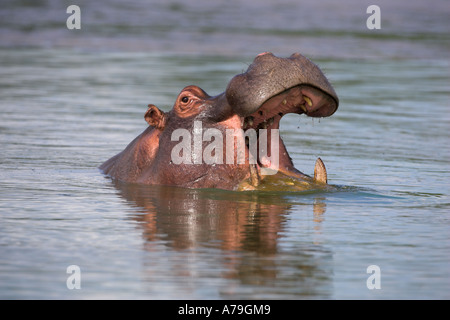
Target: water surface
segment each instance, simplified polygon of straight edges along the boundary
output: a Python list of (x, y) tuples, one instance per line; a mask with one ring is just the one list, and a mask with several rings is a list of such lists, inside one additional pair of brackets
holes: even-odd
[[(346, 11), (335, 6), (335, 16), (328, 7), (305, 3), (310, 13), (307, 18), (297, 3), (286, 1), (286, 7), (276, 6), (269, 2), (238, 2), (232, 7), (225, 1), (202, 3), (154, 2), (151, 10), (143, 3), (101, 5), (97, 2), (80, 2), (84, 19), (78, 35), (65, 29), (65, 5), (48, 1), (33, 6), (15, 1), (1, 10), (0, 55), (0, 298), (5, 299), (343, 299), (450, 299), (450, 240), (450, 177), (448, 24), (445, 19), (446, 1), (437, 1), (434, 7), (418, 0), (400, 8), (381, 2), (384, 26), (376, 36), (366, 30), (364, 4)], [(212, 96), (222, 92), (232, 76), (245, 70), (257, 53), (269, 50), (283, 57), (299, 50), (316, 61), (325, 72), (342, 100), (334, 116), (318, 120), (290, 114), (282, 119), (281, 134), (297, 168), (312, 175), (315, 159), (320, 156), (327, 166), (330, 183), (338, 186), (336, 191), (238, 193), (218, 190), (198, 190), (117, 183), (102, 175), (96, 167), (121, 150), (147, 127), (143, 116), (150, 102), (168, 111), (182, 87), (196, 83)], [(81, 270), (81, 289), (69, 290), (66, 285), (68, 265), (78, 265)], [(369, 265), (379, 265), (381, 272), (381, 289), (368, 290)], [(296, 13), (305, 19), (292, 19)]]

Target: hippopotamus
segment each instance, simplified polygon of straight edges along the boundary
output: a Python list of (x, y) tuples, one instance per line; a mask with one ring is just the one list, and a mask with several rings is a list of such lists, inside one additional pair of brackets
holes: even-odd
[(278, 186), (285, 184), (305, 189), (327, 184), (327, 175), (325, 167), (321, 159), (317, 159), (312, 177), (296, 169), (279, 134), (280, 118), (289, 113), (304, 114), (310, 117), (327, 117), (335, 113), (339, 104), (337, 94), (319, 67), (310, 60), (299, 53), (295, 53), (286, 58), (279, 58), (268, 51), (258, 55), (244, 73), (234, 76), (229, 82), (224, 92), (213, 97), (197, 86), (190, 85), (181, 90), (171, 110), (165, 113), (153, 104), (149, 105), (144, 117), (149, 126), (121, 152), (103, 163), (99, 168), (107, 175), (120, 181), (152, 185), (164, 185), (191, 188), (216, 188), (230, 190), (247, 190), (264, 189), (269, 183)]

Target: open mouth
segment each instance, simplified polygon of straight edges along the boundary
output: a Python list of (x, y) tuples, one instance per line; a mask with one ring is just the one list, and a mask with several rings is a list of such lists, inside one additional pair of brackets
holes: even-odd
[[(251, 166), (251, 177), (253, 186), (259, 184), (261, 168), (268, 169), (293, 177), (305, 180), (311, 180), (314, 179), (304, 174), (295, 168), (278, 131), (281, 118), (288, 113), (305, 114), (311, 117), (325, 117), (329, 116), (335, 112), (337, 108), (337, 102), (329, 95), (314, 87), (306, 85), (297, 85), (282, 92), (272, 97), (266, 101), (254, 112), (241, 118), (243, 130), (254, 129), (257, 135), (257, 154), (252, 154), (257, 161), (257, 165)], [(266, 129), (266, 136), (264, 136), (267, 142), (261, 143), (261, 129)], [(273, 146), (274, 141), (271, 137), (276, 133), (279, 138), (274, 142), (278, 145)], [(251, 153), (249, 139), (246, 139), (246, 145)], [(262, 157), (260, 148), (265, 148)], [(277, 156), (277, 162), (273, 161), (274, 157)], [(275, 156), (273, 152), (277, 152)]]

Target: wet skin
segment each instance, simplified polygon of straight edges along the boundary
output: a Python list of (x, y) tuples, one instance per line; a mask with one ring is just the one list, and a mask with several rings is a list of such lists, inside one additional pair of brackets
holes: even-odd
[[(177, 98), (171, 111), (165, 112), (150, 104), (144, 118), (150, 126), (129, 144), (123, 151), (102, 164), (99, 169), (113, 178), (121, 181), (154, 185), (168, 185), (192, 188), (217, 188), (231, 190), (250, 190), (263, 188), (273, 184), (275, 189), (281, 185), (291, 185), (300, 190), (326, 184), (327, 180), (325, 167), (319, 158), (316, 164), (314, 177), (307, 176), (295, 168), (281, 138), (276, 136), (281, 118), (288, 113), (304, 114), (311, 117), (326, 117), (332, 115), (338, 107), (338, 99), (334, 90), (319, 68), (305, 57), (297, 53), (288, 58), (279, 58), (269, 53), (264, 53), (257, 56), (246, 72), (235, 76), (229, 83), (225, 92), (216, 96), (210, 96), (197, 86), (184, 87)], [(253, 149), (245, 139), (244, 133), (252, 130), (256, 133), (257, 149)], [(181, 130), (192, 134), (194, 138), (187, 142), (173, 135)], [(261, 128), (266, 130), (267, 142), (261, 143)], [(205, 160), (206, 149), (214, 157), (214, 162)], [(258, 148), (266, 148), (268, 157), (261, 157)], [(183, 155), (186, 161), (181, 163), (174, 158)], [(220, 133), (208, 138), (204, 134), (208, 132)], [(263, 172), (270, 168), (275, 175), (267, 175)], [(273, 162), (273, 152), (277, 152), (277, 163)], [(189, 148), (180, 148), (181, 142)], [(199, 134), (201, 140), (195, 140)]]

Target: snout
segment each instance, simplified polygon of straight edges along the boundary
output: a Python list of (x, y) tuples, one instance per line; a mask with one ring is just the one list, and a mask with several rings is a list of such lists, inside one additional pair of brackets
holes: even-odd
[(295, 102), (299, 109), (298, 113), (304, 113), (309, 116), (314, 117), (326, 117), (330, 116), (337, 110), (339, 103), (337, 95), (330, 83), (318, 66), (307, 58), (298, 53), (296, 53), (287, 58), (280, 58), (275, 56), (271, 53), (266, 52), (257, 56), (246, 72), (235, 76), (229, 83), (225, 93), (228, 102), (234, 112), (240, 116), (244, 117), (254, 113), (264, 104), (271, 99), (286, 92), (298, 92), (298, 100)]

